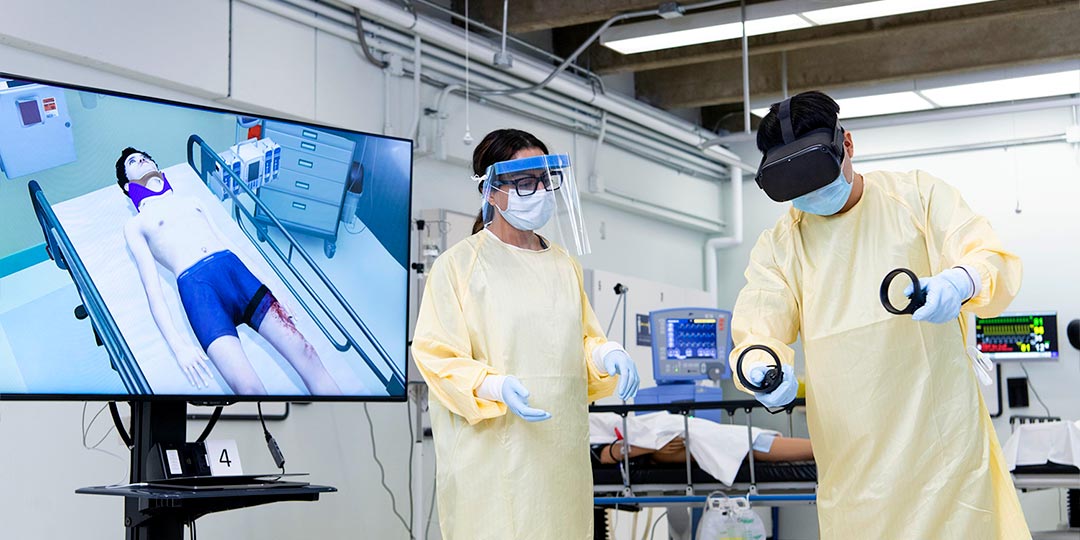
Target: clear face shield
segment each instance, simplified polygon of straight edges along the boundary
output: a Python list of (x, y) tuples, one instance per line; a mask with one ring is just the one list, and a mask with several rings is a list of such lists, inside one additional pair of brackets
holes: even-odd
[(482, 214), (485, 227), (489, 226), (495, 218), (495, 213), (499, 213), (510, 225), (519, 230), (541, 232), (550, 238), (553, 234), (559, 244), (574, 249), (579, 256), (590, 253), (591, 249), (582, 215), (579, 194), (570, 159), (567, 154), (551, 154), (516, 159), (497, 163), (489, 167), (483, 177), (473, 177), (482, 183)]

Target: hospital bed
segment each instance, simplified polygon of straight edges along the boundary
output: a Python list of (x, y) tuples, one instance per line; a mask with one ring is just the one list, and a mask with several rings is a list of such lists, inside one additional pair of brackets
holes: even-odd
[[(1067, 489), (1069, 513), (1067, 520), (1068, 530), (1032, 533), (1035, 539), (1072, 538), (1080, 537), (1080, 466), (1058, 463), (1048, 460), (1044, 463), (1030, 464), (1017, 464), (1012, 471), (1013, 482), (1016, 488), (1024, 492), (1052, 489)], [(1015, 436), (1017, 431), (1027, 428), (1051, 428), (1045, 424), (1056, 423), (1056, 427), (1061, 427), (1062, 419), (1058, 417), (1017, 415), (1009, 417), (1010, 424)], [(1071, 443), (1061, 440), (1060, 444), (1068, 447)], [(1006, 443), (1005, 451), (1008, 452), (1010, 444)], [(1036, 443), (1048, 443), (1044, 439)]]
[[(782, 506), (815, 504), (816, 500), (817, 470), (814, 462), (756, 462), (751, 450), (731, 486), (720, 482), (694, 464), (688, 453), (684, 464), (658, 464), (626, 457), (618, 465), (593, 465), (594, 505), (598, 508), (627, 508), (687, 506), (703, 506), (710, 492), (721, 491), (730, 496), (745, 496), (755, 505), (778, 508)], [(755, 400), (712, 401), (633, 405), (594, 405), (589, 408), (590, 413), (617, 413), (625, 419), (629, 414), (664, 411), (683, 416), (685, 429), (682, 437), (689, 442), (689, 418), (702, 411), (721, 410), (726, 413), (729, 423), (734, 424), (735, 412), (744, 411), (748, 443), (752, 447), (752, 413), (765, 407)], [(805, 399), (796, 399), (784, 409), (788, 416), (790, 434), (793, 408), (805, 405)], [(624, 421), (623, 434), (629, 425)]]
[[(294, 313), (296, 325), (317, 350), (329, 369), (334, 361), (349, 366), (344, 381), (337, 380), (346, 394), (361, 395), (378, 389), (389, 395), (402, 395), (405, 382), (404, 366), (399, 366), (320, 266), (253, 191), (200, 136), (193, 134), (187, 140), (187, 162), (163, 169), (175, 192), (200, 198), (214, 222), (247, 256), (258, 268), (253, 268), (286, 307), (299, 306), (300, 313)], [(144, 328), (150, 317), (131, 313), (127, 283), (139, 282), (130, 259), (115, 255), (127, 251), (116, 222), (131, 215), (128, 203), (113, 186), (52, 206), (37, 181), (29, 182), (32, 204), (45, 239), (48, 254), (58, 267), (68, 272), (83, 302), (76, 310), (77, 318), (89, 317), (98, 342), (107, 349), (113, 366), (129, 394), (223, 394), (216, 383), (201, 391), (188, 387), (178, 371), (171, 377), (175, 367), (171, 354), (158, 336), (156, 328)], [(279, 368), (271, 353), (245, 346), (245, 351), (253, 351), (252, 364), (268, 387), (299, 388), (296, 377)], [(179, 311), (175, 293), (166, 295), (175, 318)], [(111, 227), (108, 231), (96, 230), (99, 222)], [(357, 356), (367, 369), (358, 369)]]

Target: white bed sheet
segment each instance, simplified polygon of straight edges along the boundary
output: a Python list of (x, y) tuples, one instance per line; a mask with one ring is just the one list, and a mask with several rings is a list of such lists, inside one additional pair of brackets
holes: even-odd
[(1080, 421), (1055, 422), (1020, 424), (1003, 446), (1003, 450), (1009, 470), (1014, 470), (1016, 466), (1035, 465), (1042, 465), (1050, 462), (1062, 465), (1080, 466)]
[[(71, 240), (155, 394), (223, 395), (231, 393), (220, 374), (213, 368), (215, 378), (207, 388), (197, 389), (188, 383), (154, 321), (133, 260), (123, 235), (124, 224), (136, 214), (134, 208), (121, 190), (115, 185), (54, 205), (53, 209)], [(176, 194), (198, 197), (213, 220), (236, 248), (237, 254), (266, 285), (293, 316), (297, 327), (313, 346), (344, 394), (374, 396), (387, 395), (385, 389), (355, 351), (343, 353), (334, 348), (306, 313), (229, 215), (229, 207), (210, 192), (194, 170), (185, 163), (162, 169)], [(243, 348), (269, 394), (299, 396), (308, 394), (299, 375), (272, 347), (244, 324), (238, 330)], [(179, 322), (193, 344), (197, 344), (179, 300), (175, 278), (169, 271), (159, 265), (163, 288), (174, 322)]]

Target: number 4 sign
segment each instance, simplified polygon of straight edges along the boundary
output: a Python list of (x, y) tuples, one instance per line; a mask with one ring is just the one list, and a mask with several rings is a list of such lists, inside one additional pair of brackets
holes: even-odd
[(205, 446), (212, 476), (221, 476), (242, 475), (243, 471), (240, 457), (235, 440), (209, 440), (205, 442)]

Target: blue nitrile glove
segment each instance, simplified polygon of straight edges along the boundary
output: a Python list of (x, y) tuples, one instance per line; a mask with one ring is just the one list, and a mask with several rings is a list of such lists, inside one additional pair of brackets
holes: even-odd
[(503, 401), (512, 412), (528, 422), (537, 422), (546, 420), (551, 418), (551, 414), (546, 411), (529, 407), (528, 402), (529, 392), (516, 377), (510, 376), (506, 376), (502, 385), (501, 396)]
[[(792, 366), (785, 364), (782, 368), (783, 379), (779, 386), (773, 391), (769, 393), (753, 393), (760, 403), (768, 407), (781, 407), (785, 406), (795, 399), (798, 389), (798, 383)], [(760, 385), (763, 380), (768, 369), (776, 367), (772, 364), (756, 364), (748, 371), (748, 380), (755, 385)]]
[[(950, 268), (933, 277), (927, 278), (920, 278), (920, 283), (926, 292), (926, 304), (914, 312), (912, 319), (916, 321), (925, 321), (938, 324), (955, 321), (960, 313), (962, 303), (974, 296), (974, 279), (963, 268)], [(910, 295), (913, 289), (911, 284), (905, 290), (905, 295)]]
[(604, 367), (609, 375), (613, 376), (618, 375), (619, 377), (616, 393), (622, 401), (627, 401), (631, 399), (636, 395), (640, 381), (634, 361), (624, 349), (620, 348), (608, 352), (603, 358)]

